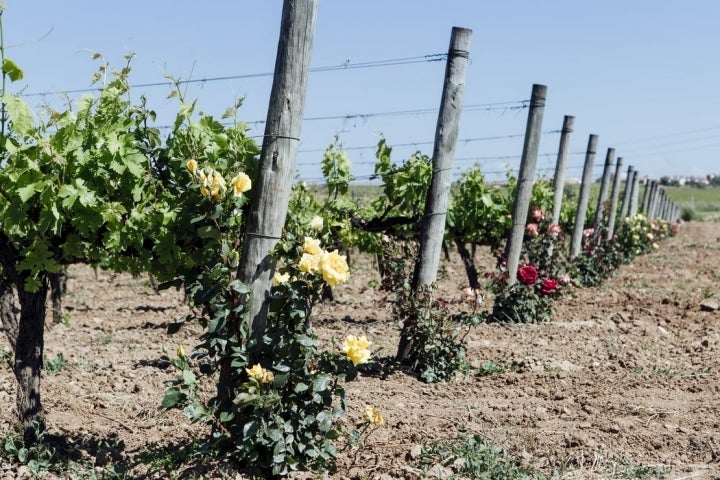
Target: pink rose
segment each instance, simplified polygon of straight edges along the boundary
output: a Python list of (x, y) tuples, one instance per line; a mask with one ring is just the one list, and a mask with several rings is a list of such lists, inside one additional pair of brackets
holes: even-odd
[(538, 225), (535, 223), (530, 223), (526, 225), (525, 230), (526, 234), (530, 236), (531, 237), (537, 237), (538, 235)]
[(538, 223), (543, 221), (545, 217), (545, 213), (542, 209), (538, 208), (537, 208), (532, 211), (531, 216), (535, 222), (539, 222)]
[(567, 285), (570, 283), (571, 279), (570, 275), (567, 273), (566, 273), (562, 275), (559, 280), (561, 285)]
[(594, 229), (592, 228), (588, 228), (583, 231), (583, 236), (586, 238), (588, 238), (593, 235), (594, 231)]
[(550, 224), (548, 228), (548, 234), (556, 238), (562, 233), (562, 229), (560, 225), (556, 224)]
[(537, 281), (538, 277), (538, 273), (535, 267), (531, 265), (526, 265), (519, 268), (517, 272), (517, 277), (520, 282), (525, 285), (533, 285)]

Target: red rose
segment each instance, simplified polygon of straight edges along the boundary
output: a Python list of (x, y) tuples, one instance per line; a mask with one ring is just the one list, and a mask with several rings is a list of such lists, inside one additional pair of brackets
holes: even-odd
[(541, 286), (541, 294), (547, 295), (550, 294), (556, 290), (558, 282), (555, 279), (547, 278), (542, 281)]
[(519, 268), (517, 272), (517, 277), (519, 281), (523, 284), (528, 285), (533, 285), (537, 281), (538, 277), (538, 273), (535, 267), (531, 265), (526, 265)]

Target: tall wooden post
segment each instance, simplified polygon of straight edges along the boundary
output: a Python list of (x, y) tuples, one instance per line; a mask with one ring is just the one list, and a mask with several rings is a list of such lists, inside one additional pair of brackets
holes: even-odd
[(652, 188), (652, 182), (646, 178), (644, 182), (644, 186), (642, 206), (642, 211), (645, 216), (649, 216), (650, 195)]
[(650, 184), (650, 191), (648, 200), (648, 204), (647, 215), (649, 219), (653, 219), (655, 215), (655, 209), (657, 198), (657, 190), (658, 186), (657, 182), (653, 180)]
[(574, 258), (578, 256), (580, 252), (589, 199), (592, 177), (593, 164), (595, 157), (598, 139), (598, 135), (590, 134), (586, 154), (580, 191), (573, 232), (571, 239), (570, 250), (570, 257)]
[(547, 90), (547, 86), (535, 84), (532, 89), (523, 149), (517, 183), (512, 215), (512, 227), (505, 251), (505, 256), (507, 260), (508, 276), (508, 286), (515, 283), (521, 253), (522, 245), (534, 180), (545, 103)]
[(622, 157), (617, 157), (616, 166), (613, 179), (611, 198), (606, 236), (607, 241), (613, 239), (617, 215), (617, 211), (621, 181), (621, 170), (623, 161)]
[(599, 234), (601, 225), (602, 225), (605, 212), (605, 204), (607, 199), (610, 181), (612, 161), (614, 160), (615, 148), (608, 148), (606, 156), (597, 204), (594, 221), (594, 236), (596, 239), (600, 238)]
[(295, 168), (296, 156), (299, 144), (312, 45), (316, 20), (318, 0), (284, 0), (274, 76), (258, 173), (253, 185), (253, 195), (243, 243), (242, 255), (239, 268), (239, 280), (252, 286), (252, 301), (247, 319), (253, 339), (261, 339), (266, 329), (268, 299), (275, 267), (275, 263), (270, 254), (279, 240), (285, 223)]
[[(449, 195), (451, 185), (454, 154), (459, 128), (465, 85), (465, 74), (469, 56), (470, 39), (472, 30), (453, 26), (449, 47), (439, 114), (436, 129), (433, 156), (433, 169), (430, 186), (427, 194), (424, 215), (420, 233), (420, 249), (413, 278), (414, 288), (435, 283), (442, 249)], [(403, 326), (396, 356), (397, 361), (403, 361), (411, 352), (414, 347), (411, 332), (415, 319), (407, 319)]]
[(632, 183), (632, 178), (634, 169), (633, 166), (628, 166), (622, 204), (620, 212), (620, 220), (624, 219), (628, 214), (629, 211), (630, 197)]
[(633, 171), (632, 180), (632, 186), (631, 191), (630, 204), (628, 214), (630, 216), (635, 216), (638, 212), (638, 206), (640, 186), (639, 183), (639, 176), (637, 171)]
[(470, 39), (472, 30), (453, 26), (451, 37), (439, 114), (436, 128), (433, 158), (433, 172), (426, 200), (424, 216), (420, 236), (420, 251), (415, 270), (414, 281), (415, 286), (431, 284), (436, 280), (445, 228), (446, 215), (451, 184), (454, 153), (459, 129), (465, 82), (465, 74), (469, 55)]
[(569, 149), (569, 145), (573, 129), (575, 116), (564, 116), (554, 176), (553, 189), (553, 201), (552, 224), (559, 224), (564, 190), (564, 174), (566, 167)]

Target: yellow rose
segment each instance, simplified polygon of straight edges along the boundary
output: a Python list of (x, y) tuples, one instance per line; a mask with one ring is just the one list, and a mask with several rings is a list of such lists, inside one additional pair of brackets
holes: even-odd
[(338, 254), (337, 250), (330, 252), (325, 252), (320, 259), (320, 269), (322, 270), (323, 280), (332, 287), (339, 285), (341, 283), (346, 282), (349, 278), (349, 269), (345, 257)]
[(352, 335), (348, 335), (343, 343), (342, 352), (356, 366), (367, 362), (370, 357), (370, 352), (368, 348), (371, 344), (364, 335), (359, 337)]
[(290, 280), (290, 276), (289, 273), (282, 274), (278, 272), (275, 272), (273, 279), (273, 285), (276, 286), (286, 283)]
[(249, 176), (244, 173), (240, 173), (231, 180), (231, 184), (233, 188), (233, 193), (235, 197), (239, 196), (243, 193), (251, 189), (251, 180)]
[(656, 250), (659, 249), (659, 245), (657, 243), (653, 243), (652, 246), (652, 248)]
[(320, 259), (321, 255), (307, 253), (303, 253), (299, 263), (298, 267), (301, 271), (309, 273), (316, 273), (320, 268)]
[(653, 234), (651, 233), (647, 233), (647, 236), (648, 240), (652, 241), (654, 238)]
[(245, 369), (249, 377), (254, 379), (261, 383), (271, 383), (274, 379), (274, 374), (271, 372), (263, 368), (258, 364), (249, 369)]
[(195, 173), (197, 169), (198, 165), (198, 163), (195, 159), (191, 159), (187, 161), (186, 166), (188, 170), (192, 173)]
[(219, 200), (226, 190), (226, 184), (225, 180), (219, 172), (213, 171), (212, 182), (210, 189), (211, 195), (214, 200)]
[(320, 216), (316, 216), (310, 221), (309, 225), (310, 229), (317, 231), (318, 231), (322, 230), (324, 223), (324, 219)]
[(177, 355), (179, 358), (183, 358), (187, 355), (186, 354), (182, 345), (179, 345), (177, 349)]
[(319, 255), (324, 252), (320, 246), (320, 239), (315, 239), (311, 237), (304, 237), (303, 252), (313, 255)]
[(364, 414), (364, 418), (368, 423), (376, 426), (380, 426), (384, 424), (384, 419), (382, 415), (379, 410), (374, 407), (368, 405), (365, 408)]

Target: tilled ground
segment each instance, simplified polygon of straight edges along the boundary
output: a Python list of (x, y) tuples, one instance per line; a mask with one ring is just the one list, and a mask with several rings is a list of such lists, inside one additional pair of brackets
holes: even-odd
[[(675, 237), (664, 241), (660, 249), (626, 266), (600, 288), (576, 290), (557, 303), (554, 322), (540, 325), (480, 325), (468, 334), (470, 374), (447, 383), (425, 384), (400, 370), (363, 376), (347, 385), (348, 423), (359, 422), (365, 405), (374, 405), (385, 415), (385, 425), (372, 431), (363, 450), (344, 450), (336, 478), (418, 478), (417, 457), (420, 445), (461, 435), (479, 434), (523, 459), (525, 464), (564, 478), (610, 478), (663, 465), (669, 479), (720, 479), (720, 312), (700, 308), (703, 300), (720, 300), (720, 223), (689, 223)], [(46, 332), (46, 358), (53, 360), (61, 353), (68, 363), (57, 373), (43, 376), (43, 398), (51, 434), (77, 457), (94, 458), (98, 464), (139, 462), (147, 452), (183, 442), (203, 432), (187, 422), (181, 412), (159, 410), (166, 382), (175, 375), (167, 362), (179, 343), (190, 348), (200, 333), (199, 327), (185, 328), (170, 337), (166, 326), (187, 313), (181, 294), (171, 290), (155, 294), (146, 280), (76, 267), (72, 269), (64, 308), (68, 325), (51, 325)], [(317, 306), (313, 321), (322, 340), (342, 339), (346, 334), (368, 335), (377, 357), (393, 355), (399, 337), (386, 296), (373, 288), (378, 279), (370, 259), (358, 256), (351, 283), (335, 289), (336, 301)], [(445, 299), (461, 308), (466, 278), (458, 258), (443, 263), (440, 288)], [(12, 431), (15, 380), (5, 365), (0, 372), (0, 432)], [(15, 478), (26, 474), (0, 458), (0, 478)], [(449, 474), (451, 470), (435, 469), (437, 476)], [(210, 477), (224, 475), (218, 465)], [(129, 478), (144, 478), (137, 468)], [(0, 349), (10, 348), (2, 337)]]

